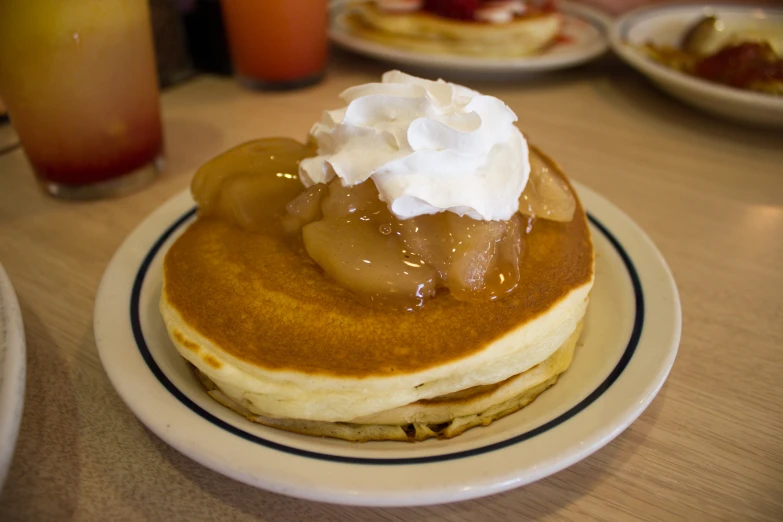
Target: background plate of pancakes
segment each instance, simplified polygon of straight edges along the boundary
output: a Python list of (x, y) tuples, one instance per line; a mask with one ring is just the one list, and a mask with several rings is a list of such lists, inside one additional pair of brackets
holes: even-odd
[[(438, 52), (417, 50), (416, 46), (394, 44), (368, 38), (353, 29), (345, 17), (345, 9), (349, 2), (336, 1), (332, 9), (332, 20), (330, 28), (330, 38), (338, 45), (353, 52), (389, 62), (421, 68), (460, 73), (478, 73), (493, 74), (534, 73), (567, 68), (582, 64), (597, 58), (606, 52), (609, 46), (608, 32), (611, 22), (606, 15), (597, 10), (581, 5), (558, 1), (557, 7), (562, 19), (560, 34), (555, 41), (540, 50), (524, 56), (497, 56), (487, 52), (472, 51), (468, 53), (451, 51), (446, 43)], [(510, 49), (514, 44), (510, 42), (504, 49)]]
[(296, 434), (253, 423), (213, 400), (171, 343), (158, 307), (162, 285), (162, 262), (168, 248), (196, 217), (191, 195), (185, 191), (151, 214), (123, 243), (106, 270), (96, 298), (94, 328), (100, 358), (113, 385), (134, 414), (159, 437), (189, 457), (218, 472), (251, 485), (282, 494), (319, 501), (358, 505), (392, 506), (434, 504), (480, 497), (525, 485), (570, 466), (604, 446), (631, 424), (648, 406), (664, 382), (675, 359), (681, 328), (680, 304), (675, 282), (658, 250), (637, 225), (612, 204), (585, 187), (574, 184), (587, 211), (596, 254), (596, 277), (581, 337), (572, 364), (556, 384), (528, 406), (485, 427), (477, 427), (453, 439), (412, 443), (386, 442), (355, 443)]

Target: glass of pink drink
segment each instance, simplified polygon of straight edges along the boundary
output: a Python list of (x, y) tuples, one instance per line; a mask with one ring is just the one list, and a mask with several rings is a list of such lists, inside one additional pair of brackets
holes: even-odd
[(52, 195), (72, 199), (88, 199), (122, 194), (137, 189), (153, 179), (161, 166), (163, 146), (157, 80), (148, 6), (146, 0), (1, 0), (0, 5), (0, 92), (24, 149), (42, 187)]

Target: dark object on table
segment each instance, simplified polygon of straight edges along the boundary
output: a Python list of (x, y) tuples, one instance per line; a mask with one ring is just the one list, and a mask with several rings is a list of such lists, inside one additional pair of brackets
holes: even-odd
[(187, 54), (183, 29), (176, 5), (173, 0), (150, 0), (150, 11), (159, 81), (161, 88), (174, 85), (190, 77), (193, 73), (190, 59)]
[(194, 67), (201, 71), (227, 75), (232, 75), (232, 66), (227, 44), (220, 4), (219, 0), (188, 0), (179, 2), (184, 29), (186, 46)]

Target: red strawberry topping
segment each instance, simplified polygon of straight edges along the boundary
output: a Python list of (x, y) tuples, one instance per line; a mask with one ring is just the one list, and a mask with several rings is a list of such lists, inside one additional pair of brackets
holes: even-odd
[(465, 20), (473, 20), (475, 12), (481, 4), (481, 0), (425, 0), (424, 10), (431, 12), (439, 16), (456, 19)]

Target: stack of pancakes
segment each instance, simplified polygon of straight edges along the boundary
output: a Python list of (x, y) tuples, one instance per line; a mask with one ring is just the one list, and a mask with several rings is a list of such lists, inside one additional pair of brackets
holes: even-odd
[(393, 440), (406, 441), (453, 437), (476, 425), (486, 425), (525, 406), (552, 384), (571, 362), (594, 277), (594, 254), (584, 210), (578, 204), (573, 220), (566, 223), (537, 220), (527, 237), (519, 287), (507, 296), (492, 302), (459, 302), (446, 293), (437, 295), (415, 313), (368, 307), (328, 277), (311, 259), (291, 247), (282, 236), (247, 231), (217, 219), (199, 217), (172, 246), (165, 259), (161, 310), (174, 345), (193, 366), (214, 399), (255, 422), (303, 434), (334, 437), (352, 441)]
[(545, 48), (555, 40), (561, 28), (562, 20), (557, 12), (544, 12), (514, 17), (511, 21), (503, 23), (493, 23), (459, 20), (442, 17), (422, 10), (413, 12), (399, 13), (383, 11), (372, 2), (357, 2), (351, 6), (337, 19), (337, 23), (350, 33), (368, 40), (415, 52), (503, 58), (528, 56)]

